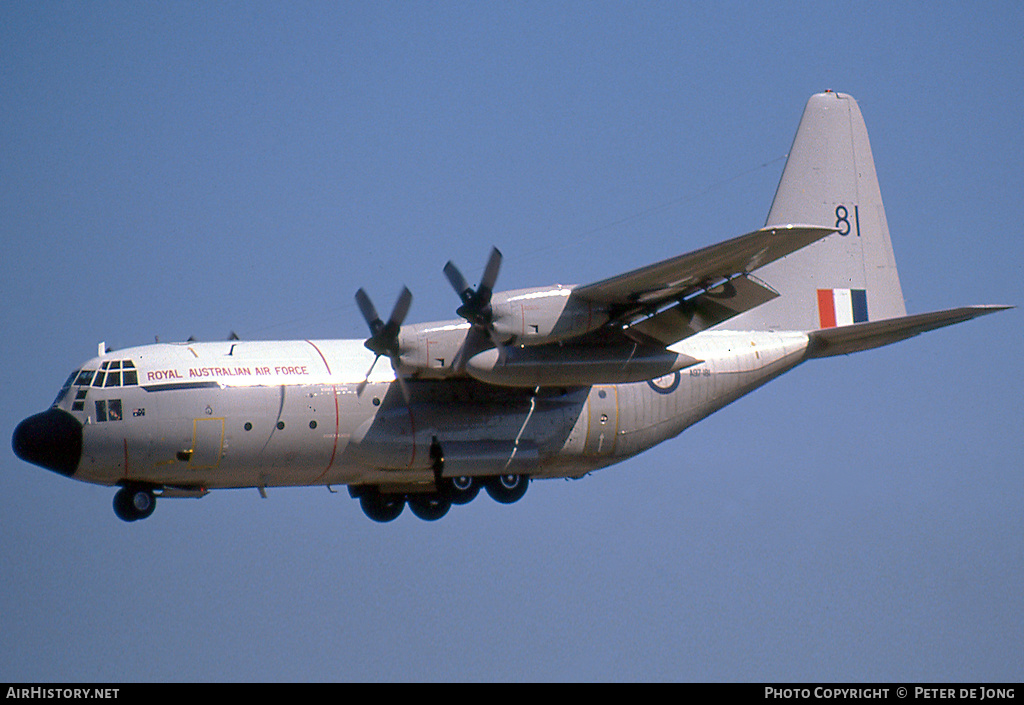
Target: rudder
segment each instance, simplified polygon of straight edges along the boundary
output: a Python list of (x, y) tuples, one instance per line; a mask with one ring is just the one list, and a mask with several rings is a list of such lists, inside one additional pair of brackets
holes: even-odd
[(851, 96), (830, 91), (812, 96), (806, 106), (766, 222), (767, 226), (801, 222), (838, 228), (838, 232), (756, 271), (755, 275), (780, 293), (780, 297), (729, 321), (724, 327), (735, 330), (812, 330), (905, 316), (905, 307), (867, 132), (858, 104)]

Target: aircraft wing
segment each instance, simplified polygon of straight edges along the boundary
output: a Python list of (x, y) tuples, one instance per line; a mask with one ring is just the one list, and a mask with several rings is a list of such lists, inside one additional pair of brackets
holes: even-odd
[(746, 274), (835, 232), (835, 228), (806, 225), (784, 225), (763, 228), (741, 236), (592, 284), (574, 288), (573, 294), (584, 300), (606, 305), (628, 308), (653, 304), (679, 298), (740, 274)]
[(592, 284), (574, 288), (573, 296), (608, 308), (613, 322), (622, 326), (623, 332), (634, 339), (666, 346), (710, 327), (779, 296), (774, 290), (750, 276), (750, 272), (836, 232), (835, 228), (806, 225), (785, 225), (763, 228), (725, 242), (707, 247)]

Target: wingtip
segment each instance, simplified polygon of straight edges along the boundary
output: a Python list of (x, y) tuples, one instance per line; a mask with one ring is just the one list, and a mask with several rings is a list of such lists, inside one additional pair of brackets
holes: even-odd
[(832, 226), (821, 225), (817, 224), (795, 223), (780, 223), (778, 224), (769, 224), (760, 229), (763, 232), (767, 232), (774, 233), (782, 231), (791, 231), (798, 230), (822, 233), (829, 233), (839, 232), (839, 228)]
[(979, 305), (971, 307), (980, 311), (979, 315), (984, 315), (1004, 310), (1015, 309), (1016, 305), (997, 305), (994, 304), (990, 305)]

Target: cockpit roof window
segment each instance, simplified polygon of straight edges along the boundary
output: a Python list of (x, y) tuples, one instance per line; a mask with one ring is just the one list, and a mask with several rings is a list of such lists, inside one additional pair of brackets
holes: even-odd
[(103, 362), (99, 371), (83, 371), (78, 377), (77, 384), (86, 385), (90, 384), (94, 387), (138, 386), (138, 374), (133, 361), (129, 360), (109, 360)]

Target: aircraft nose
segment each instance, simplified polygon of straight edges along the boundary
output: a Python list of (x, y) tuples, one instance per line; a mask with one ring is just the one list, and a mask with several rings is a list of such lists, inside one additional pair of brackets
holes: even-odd
[(74, 474), (80, 461), (82, 450), (82, 424), (70, 414), (60, 409), (52, 408), (46, 411), (29, 417), (19, 423), (13, 434), (12, 445), (15, 454), (21, 459), (70, 477)]

